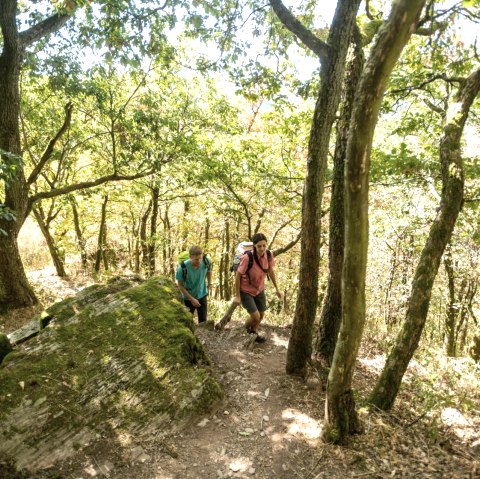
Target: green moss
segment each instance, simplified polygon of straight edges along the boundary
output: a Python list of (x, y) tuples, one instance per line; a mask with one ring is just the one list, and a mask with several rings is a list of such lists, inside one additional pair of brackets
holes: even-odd
[(339, 444), (339, 443), (341, 439), (339, 431), (336, 427), (325, 425), (322, 431), (322, 438), (326, 443), (335, 444)]
[(8, 338), (6, 334), (2, 333), (0, 333), (0, 363), (1, 365), (4, 359), (13, 349)]
[[(156, 277), (139, 284), (115, 280), (106, 286), (95, 285), (81, 292), (77, 297), (67, 299), (48, 308), (45, 313), (54, 320), (44, 332), (29, 342), (29, 351), (21, 354), (11, 353), (6, 359), (6, 366), (0, 370), (0, 382), (2, 389), (0, 396), (0, 428), (11, 432), (13, 425), (8, 423), (8, 418), (19, 405), (43, 403), (41, 407), (50, 410), (48, 424), (30, 436), (32, 444), (51, 431), (76, 424), (98, 431), (113, 422), (121, 424), (117, 428), (133, 431), (144, 425), (149, 425), (153, 418), (165, 418), (165, 425), (173, 419), (187, 419), (196, 413), (203, 413), (223, 395), (220, 386), (202, 365), (209, 363), (201, 344), (193, 333), (194, 326), (191, 316), (178, 299), (177, 288), (170, 280)], [(59, 410), (57, 404), (62, 404), (62, 415), (53, 414)]]

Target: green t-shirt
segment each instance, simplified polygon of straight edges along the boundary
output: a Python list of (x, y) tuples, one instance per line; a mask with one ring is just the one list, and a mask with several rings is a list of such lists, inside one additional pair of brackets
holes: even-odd
[(205, 263), (203, 257), (197, 270), (191, 265), (191, 261), (187, 260), (184, 262), (187, 270), (187, 276), (184, 280), (182, 266), (180, 264), (176, 273), (176, 280), (182, 282), (186, 290), (196, 299), (200, 299), (208, 294), (207, 282), (206, 281), (207, 272), (211, 270), (211, 263), (209, 259), (206, 260), (208, 267)]

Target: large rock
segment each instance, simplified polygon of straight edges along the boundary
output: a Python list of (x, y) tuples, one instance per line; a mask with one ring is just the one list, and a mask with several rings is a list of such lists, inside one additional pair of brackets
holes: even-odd
[(220, 387), (204, 366), (209, 362), (194, 332), (193, 321), (177, 296), (177, 288), (169, 279), (156, 277), (139, 284), (126, 280), (117, 280), (106, 286), (91, 286), (73, 297), (51, 306), (42, 317), (51, 323), (36, 337), (6, 356), (0, 369), (0, 459), (14, 463), (18, 469), (38, 470), (49, 466), (58, 460), (74, 455), (78, 450), (102, 437), (129, 437), (137, 440), (154, 435), (160, 438), (208, 410), (222, 395)]

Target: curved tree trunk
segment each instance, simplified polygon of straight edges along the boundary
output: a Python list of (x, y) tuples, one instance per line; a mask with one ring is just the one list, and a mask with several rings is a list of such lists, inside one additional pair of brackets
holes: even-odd
[(326, 295), (321, 316), (315, 350), (317, 358), (327, 366), (331, 365), (341, 321), (342, 304), (341, 299), (341, 288), (344, 253), (344, 172), (349, 126), (352, 113), (354, 97), (364, 65), (364, 56), (358, 31), (353, 46), (352, 58), (349, 63), (345, 83), (345, 97), (338, 124), (335, 147), (331, 198), (330, 205), (329, 240), (329, 275)]
[(313, 117), (308, 148), (307, 173), (304, 188), (302, 206), (302, 227), (299, 290), (292, 329), (287, 354), (286, 372), (290, 374), (304, 375), (307, 362), (311, 358), (312, 349), (313, 325), (317, 311), (320, 251), (321, 208), (331, 131), (340, 100), (345, 68), (346, 58), (359, 5), (359, 0), (339, 1), (328, 37), (329, 53), (322, 59), (320, 72), (321, 87), (317, 100)]
[(411, 35), (424, 4), (424, 0), (399, 0), (393, 4), (392, 11), (389, 18), (380, 29), (364, 70), (356, 96), (349, 135), (346, 160), (345, 217), (345, 253), (342, 294), (342, 322), (328, 379), (325, 409), (325, 423), (323, 434), (324, 440), (342, 444), (346, 442), (350, 434), (361, 432), (361, 426), (355, 410), (355, 402), (351, 384), (356, 360), (365, 322), (365, 284), (368, 243), (368, 185), (371, 145), (381, 103), (390, 74), (401, 52)]
[(433, 284), (437, 273), (444, 250), (449, 241), (463, 203), (464, 181), (463, 164), (460, 145), (464, 126), (471, 106), (480, 89), (480, 67), (465, 81), (449, 104), (440, 145), (440, 158), (443, 184), (440, 205), (416, 269), (404, 324), (387, 359), (386, 364), (370, 397), (370, 402), (379, 408), (385, 410), (391, 409), (398, 393), (403, 376), (419, 343), (427, 317)]

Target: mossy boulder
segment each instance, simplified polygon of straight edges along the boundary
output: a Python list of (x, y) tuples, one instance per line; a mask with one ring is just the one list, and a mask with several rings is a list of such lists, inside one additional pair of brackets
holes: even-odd
[(55, 304), (46, 310), (50, 323), (39, 335), (8, 356), (0, 368), (0, 458), (14, 462), (19, 469), (38, 470), (75, 454), (86, 445), (91, 445), (101, 438), (121, 442), (120, 438), (162, 437), (209, 410), (223, 395), (220, 387), (207, 368), (208, 361), (201, 344), (195, 336), (192, 318), (181, 303), (176, 286), (166, 278), (156, 277), (143, 282), (124, 280), (115, 281), (105, 286), (96, 285), (84, 290), (76, 296)]
[(6, 334), (2, 333), (0, 333), (0, 364), (1, 364), (6, 355), (10, 353), (12, 351), (12, 347), (8, 338)]

